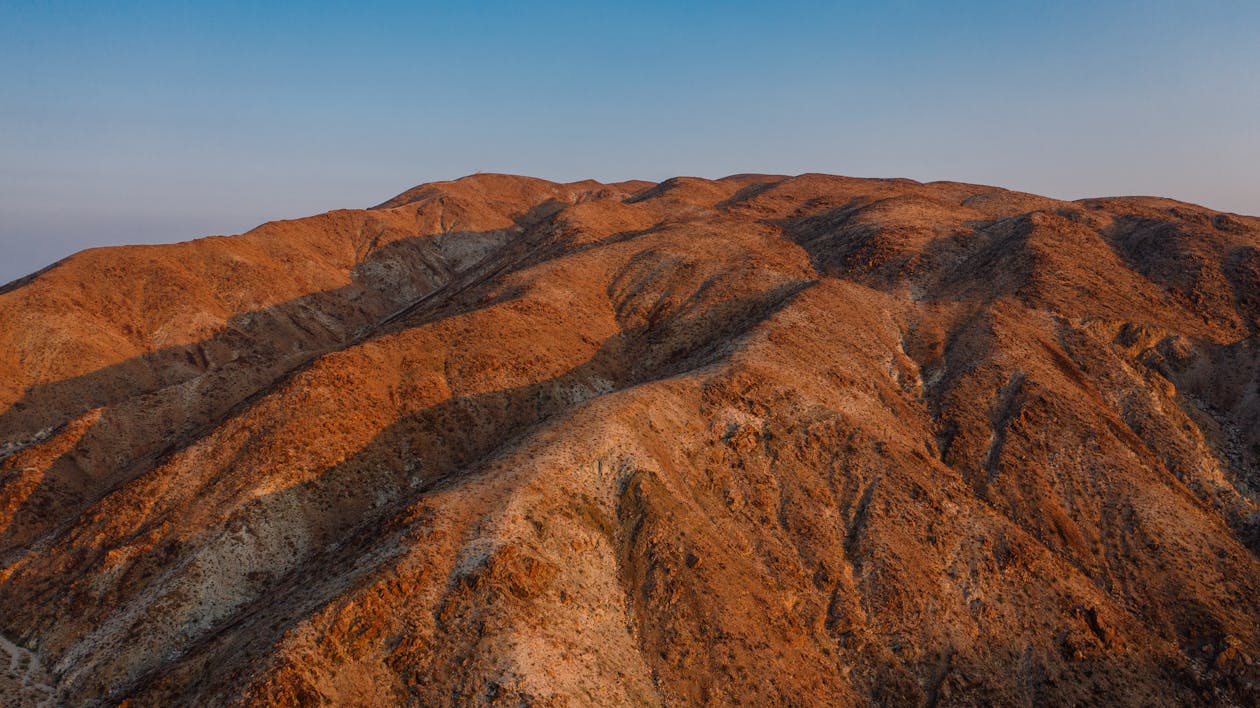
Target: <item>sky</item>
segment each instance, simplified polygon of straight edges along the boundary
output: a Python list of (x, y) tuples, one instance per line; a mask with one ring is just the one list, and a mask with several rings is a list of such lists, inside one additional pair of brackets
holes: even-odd
[(463, 2), (229, 2), (60, 2), (0, 0), (0, 284), (86, 247), (168, 241), (243, 232), (265, 221), (379, 203), (413, 185), (483, 171), (524, 174), (564, 181), (804, 172), (978, 182), (1066, 198), (1136, 194), (1170, 196), (1228, 211), (1260, 215), (1260, 3), (1253, 0), (923, 1), (805, 2), (792, 1)]

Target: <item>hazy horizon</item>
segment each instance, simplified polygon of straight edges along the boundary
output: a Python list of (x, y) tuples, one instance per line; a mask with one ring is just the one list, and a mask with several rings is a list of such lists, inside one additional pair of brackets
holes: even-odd
[(17, 1), (0, 10), (0, 284), (20, 277), (84, 247), (160, 242), (243, 232), (265, 221), (377, 203), (416, 184), (484, 171), (524, 174), (562, 181), (716, 177), (743, 172), (835, 174), (976, 182), (1063, 198), (1147, 194), (1195, 202), (1216, 209), (1260, 216), (1260, 144), (1253, 127), (1260, 112), (1260, 6), (1242, 2), (1061, 3), (1049, 8), (992, 2), (930, 3), (642, 3), (604, 7), (573, 3), (369, 3), (347, 8), (325, 3), (227, 3), (204, 9), (132, 1), (109, 5)]

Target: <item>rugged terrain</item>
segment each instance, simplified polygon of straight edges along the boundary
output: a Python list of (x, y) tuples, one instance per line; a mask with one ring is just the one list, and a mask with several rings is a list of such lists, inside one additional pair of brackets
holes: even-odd
[(812, 175), (561, 184), (501, 174), (419, 186), (377, 207), (267, 224), (242, 236), (83, 252), (0, 289), (0, 641), (11, 662), (0, 683), (8, 704), (256, 705), (515, 704), (1256, 705), (1260, 685), (1260, 220), (1153, 197), (1066, 202), (984, 186)]

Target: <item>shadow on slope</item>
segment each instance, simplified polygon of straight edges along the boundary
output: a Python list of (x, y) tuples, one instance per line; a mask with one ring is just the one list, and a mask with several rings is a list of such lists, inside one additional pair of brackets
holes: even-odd
[[(103, 494), (150, 468), (183, 448), (317, 357), (378, 335), (389, 324), (519, 265), (528, 234), (520, 229), (403, 238), (375, 249), (356, 266), (347, 285), (235, 316), (214, 336), (199, 342), (165, 348), (77, 377), (32, 387), (0, 417), (0, 513), (9, 516), (0, 543), (0, 554), (33, 540), (75, 516)], [(468, 241), (481, 242), (487, 254), (470, 264), (446, 255), (455, 241), (466, 251)]]
[[(460, 477), (518, 442), (555, 415), (603, 393), (694, 371), (721, 361), (743, 333), (790, 302), (809, 282), (795, 282), (768, 290), (757, 297), (726, 301), (683, 318), (660, 321), (613, 336), (590, 360), (559, 377), (511, 389), (450, 399), (393, 423), (357, 453), (314, 478), (242, 504), (213, 528), (187, 540), (165, 539), (117, 576), (118, 596), (110, 603), (96, 603), (86, 588), (61, 575), (6, 590), (12, 602), (51, 595), (59, 587), (76, 587), (30, 620), (29, 637), (63, 623), (67, 608), (95, 606), (93, 615), (76, 618), (85, 634), (106, 626), (119, 637), (131, 637), (142, 647), (109, 656), (81, 656), (62, 671), (71, 696), (108, 694), (117, 699), (167, 673), (191, 682), (240, 670), (315, 609), (331, 601), (357, 577), (375, 567), (360, 565), (361, 558), (387, 559), (378, 553), (395, 529), (387, 521), (436, 487), (458, 483)], [(92, 530), (75, 530), (58, 545), (78, 578), (101, 572), (106, 554), (87, 555), (73, 547)], [(208, 622), (197, 614), (213, 603), (202, 601), (218, 587), (240, 587), (240, 604)], [(233, 481), (214, 477), (196, 494), (200, 504), (230, 507)], [(143, 538), (171, 520), (166, 512), (134, 529), (128, 539)], [(184, 657), (176, 668), (158, 659), (173, 651)], [(197, 569), (213, 568), (212, 581), (198, 579)], [(674, 339), (694, 342), (690, 347), (661, 346)], [(223, 688), (211, 681), (200, 686), (206, 691)], [(162, 646), (152, 646), (153, 637), (162, 637)], [(204, 631), (188, 633), (187, 627), (204, 627)]]

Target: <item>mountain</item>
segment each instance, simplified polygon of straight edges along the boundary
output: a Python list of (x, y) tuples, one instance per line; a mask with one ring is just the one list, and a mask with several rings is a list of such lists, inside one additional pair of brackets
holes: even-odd
[(414, 188), (376, 207), (266, 224), (242, 236), (82, 252), (0, 290), (0, 643), (12, 660), (0, 686), (10, 704), (255, 705), (504, 704), (1256, 705), (1260, 683), (1260, 220), (1147, 196), (1063, 201), (984, 186), (811, 175), (560, 184), (517, 176), (482, 174)]

